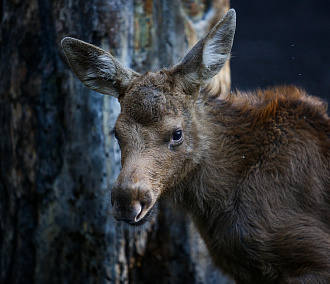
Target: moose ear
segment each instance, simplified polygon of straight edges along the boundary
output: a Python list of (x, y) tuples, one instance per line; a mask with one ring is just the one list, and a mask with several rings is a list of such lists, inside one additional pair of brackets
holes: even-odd
[(117, 97), (127, 89), (130, 85), (131, 80), (140, 75), (139, 74), (130, 69), (126, 68), (109, 53), (95, 46), (73, 38), (67, 37), (62, 40), (61, 44), (67, 59), (74, 73), (87, 87), (97, 92)]
[(230, 9), (222, 19), (213, 27), (211, 31), (194, 46), (188, 53), (180, 63), (173, 67), (173, 72), (184, 76), (184, 78), (189, 84), (198, 85), (209, 82), (221, 69), (229, 58), (233, 42), (236, 25), (236, 13), (234, 9)]

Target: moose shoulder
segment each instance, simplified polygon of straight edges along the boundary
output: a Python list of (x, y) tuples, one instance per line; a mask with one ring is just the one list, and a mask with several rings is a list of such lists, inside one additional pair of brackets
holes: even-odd
[(121, 105), (121, 111), (114, 130), (122, 152), (122, 170), (112, 190), (113, 217), (135, 227), (148, 222), (153, 206), (162, 195), (167, 195), (191, 216), (209, 250), (214, 264), (240, 283), (330, 283), (330, 120), (326, 112), (328, 107), (322, 100), (308, 95), (302, 90), (295, 87), (280, 87), (248, 93), (236, 93), (224, 95), (219, 99), (210, 81), (220, 70), (230, 55), (235, 29), (236, 15), (234, 10), (230, 10), (218, 24), (176, 65), (170, 69), (139, 74), (123, 66), (108, 53), (94, 46), (72, 38), (65, 38), (62, 42), (63, 49), (74, 72), (85, 85), (98, 92), (117, 97)]

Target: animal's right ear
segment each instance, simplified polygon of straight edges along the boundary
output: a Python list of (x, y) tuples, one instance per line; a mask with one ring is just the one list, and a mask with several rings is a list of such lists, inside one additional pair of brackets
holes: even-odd
[(139, 75), (139, 74), (130, 69), (126, 68), (109, 53), (95, 46), (73, 38), (67, 37), (61, 41), (63, 50), (70, 65), (75, 74), (86, 86), (95, 91), (98, 92), (116, 97), (124, 93), (130, 85), (132, 80)]
[(208, 83), (222, 68), (227, 60), (229, 59), (236, 27), (236, 13), (234, 9), (230, 9), (222, 19), (213, 27), (209, 33), (196, 44), (188, 53), (181, 62), (172, 68), (173, 74), (178, 75), (182, 78), (179, 81), (192, 88), (200, 86), (202, 84)]

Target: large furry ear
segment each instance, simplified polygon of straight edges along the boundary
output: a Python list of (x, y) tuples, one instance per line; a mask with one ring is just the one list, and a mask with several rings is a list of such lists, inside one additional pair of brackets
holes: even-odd
[(221, 69), (229, 58), (233, 42), (236, 25), (236, 13), (234, 9), (230, 9), (222, 19), (214, 26), (212, 30), (193, 47), (184, 58), (182, 61), (172, 68), (172, 72), (184, 77), (181, 79), (184, 80), (186, 84), (195, 85), (200, 85), (209, 82)]
[(75, 74), (86, 86), (95, 91), (108, 95), (119, 97), (120, 94), (124, 94), (127, 88), (129, 87), (132, 79), (140, 75), (129, 68), (126, 68), (109, 53), (95, 46), (73, 38), (67, 37), (61, 41), (63, 50), (70, 65)]

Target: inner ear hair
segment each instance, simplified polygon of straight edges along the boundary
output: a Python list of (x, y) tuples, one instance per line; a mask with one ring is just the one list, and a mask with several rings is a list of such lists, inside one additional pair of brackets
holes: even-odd
[(70, 66), (78, 78), (89, 88), (97, 92), (98, 92), (116, 97), (125, 92), (133, 78), (139, 76), (139, 74), (130, 69), (125, 67), (109, 53), (93, 45), (76, 39), (67, 37), (62, 40), (62, 47), (66, 56)]
[(172, 68), (172, 73), (183, 78), (183, 85), (191, 91), (209, 82), (221, 69), (227, 60), (229, 59), (234, 37), (236, 25), (236, 14), (235, 10), (231, 9), (227, 13), (211, 30), (208, 34), (199, 41), (188, 53), (181, 62)]

